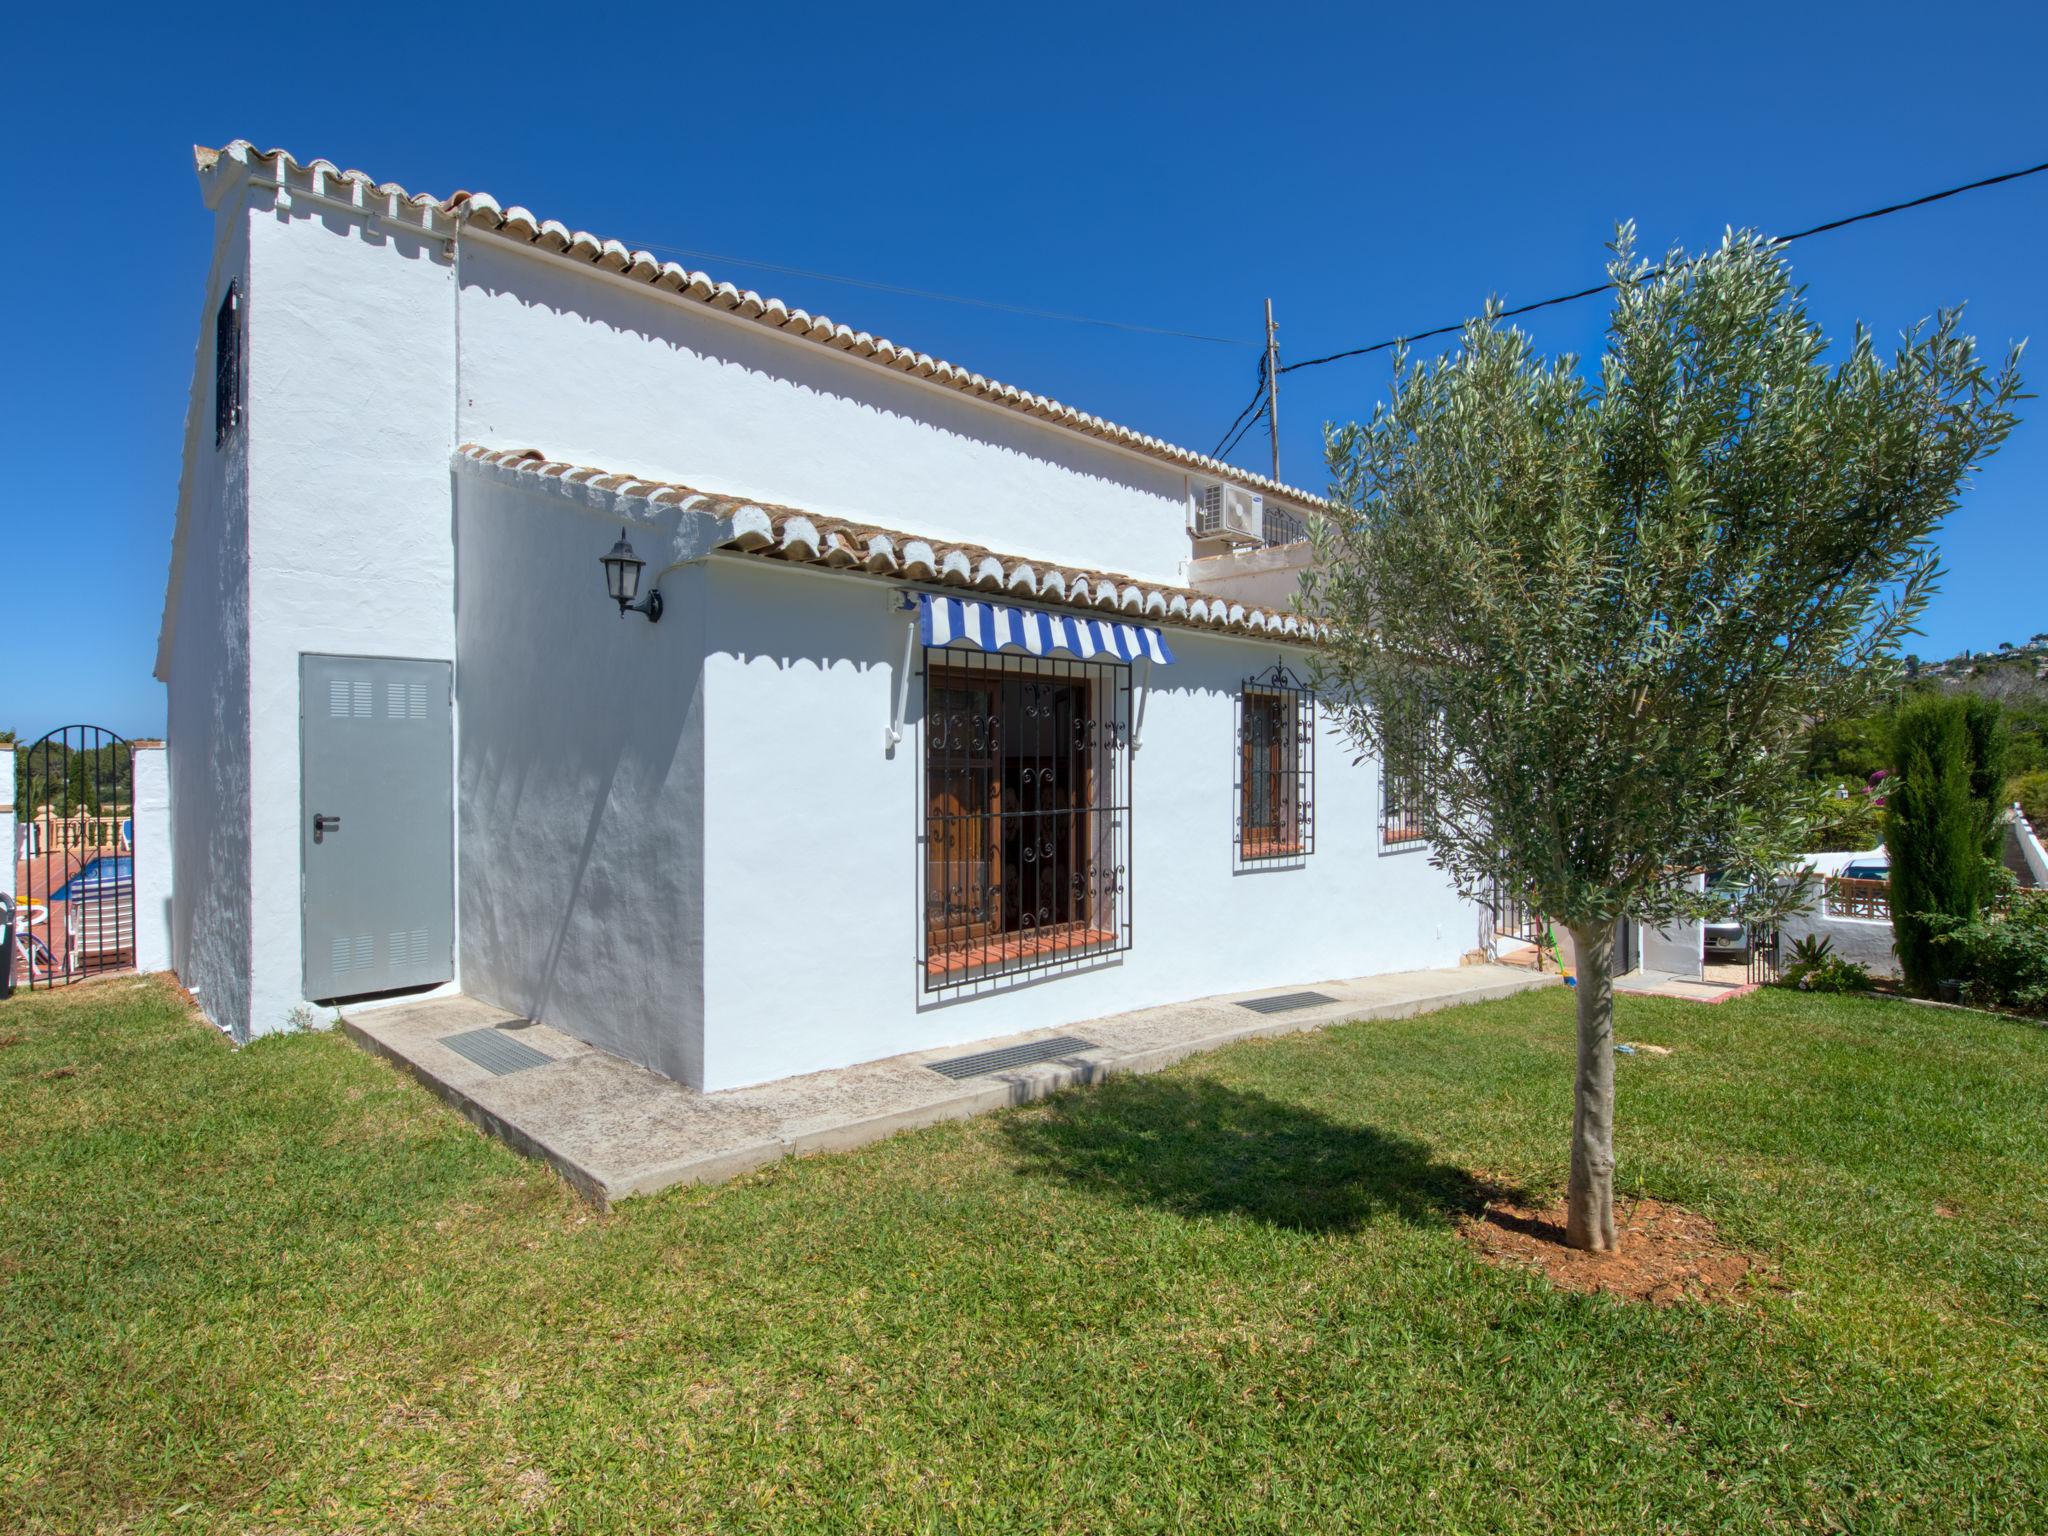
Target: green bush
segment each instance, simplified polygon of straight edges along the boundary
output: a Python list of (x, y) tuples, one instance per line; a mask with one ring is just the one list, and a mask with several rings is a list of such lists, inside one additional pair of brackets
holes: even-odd
[(1896, 951), (1908, 986), (1927, 994), (1944, 972), (1932, 944), (1934, 917), (1968, 923), (1979, 917), (1988, 893), (1987, 854), (1997, 852), (1997, 799), (2002, 796), (2003, 728), (1996, 705), (1973, 697), (1925, 696), (1907, 702), (1895, 719), (1893, 741), (1894, 774), (1886, 780), (1885, 843), (1890, 856), (1890, 895)]
[(1832, 939), (1807, 935), (1796, 942), (1779, 981), (1780, 985), (1810, 992), (1827, 993), (1859, 992), (1869, 988), (1871, 979), (1866, 969), (1857, 963), (1832, 954)]
[(2019, 804), (2023, 813), (2038, 831), (2048, 827), (2048, 769), (2025, 773), (2012, 781), (2007, 792), (2007, 798)]
[(1941, 914), (1928, 914), (1926, 920), (1939, 965), (1962, 982), (1964, 999), (1976, 1006), (2002, 1008), (2039, 1015), (2048, 1013), (2048, 896), (2016, 895), (2007, 914), (1989, 914), (1965, 921)]
[(1849, 784), (1836, 781), (1812, 781), (1805, 813), (1807, 827), (1805, 847), (1808, 852), (1836, 851), (1859, 852), (1876, 846), (1882, 834), (1883, 807), (1881, 795), (1869, 784)]

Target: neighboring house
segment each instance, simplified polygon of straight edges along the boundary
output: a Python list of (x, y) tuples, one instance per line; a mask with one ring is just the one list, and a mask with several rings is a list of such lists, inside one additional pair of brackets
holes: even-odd
[[(241, 143), (197, 157), (216, 225), (157, 671), (169, 688), (177, 971), (215, 1021), (241, 1039), (284, 1027), (310, 1003), (444, 987), (533, 1017), (709, 1090), (1215, 993), (1455, 962), (1475, 945), (1477, 915), (1432, 867), (1374, 763), (1359, 764), (1303, 687), (1304, 629), (1265, 566), (1300, 562), (1315, 497), (473, 193), (440, 200)], [(659, 591), (658, 623), (609, 599), (601, 560), (620, 541), (639, 559), (637, 601)], [(1295, 549), (1251, 559), (1270, 526)], [(1257, 603), (1229, 590), (1246, 573), (1261, 579)]]

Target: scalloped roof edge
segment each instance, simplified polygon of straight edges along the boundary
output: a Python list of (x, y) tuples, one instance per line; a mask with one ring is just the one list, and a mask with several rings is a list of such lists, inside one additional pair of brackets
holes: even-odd
[(194, 145), (195, 170), (205, 184), (234, 166), (252, 175), (267, 167), (280, 185), (296, 184), (319, 196), (341, 199), (394, 219), (410, 216), (426, 230), (449, 235), (466, 225), (628, 278), (899, 372), (926, 379), (1063, 428), (1197, 472), (1250, 487), (1310, 509), (1327, 510), (1329, 501), (1309, 492), (916, 351), (658, 257), (652, 253), (539, 218), (518, 205), (504, 206), (487, 193), (459, 191), (446, 198), (416, 193), (322, 159), (301, 162), (285, 149), (258, 150), (249, 140), (238, 139), (219, 149)]
[(710, 543), (714, 549), (888, 579), (958, 587), (1081, 610), (1104, 611), (1187, 628), (1275, 638), (1297, 644), (1313, 644), (1321, 626), (1296, 614), (1252, 607), (1220, 595), (1146, 581), (1116, 573), (1001, 554), (977, 545), (923, 537), (908, 532), (548, 458), (537, 449), (498, 449), (469, 442), (455, 451), (455, 468), (529, 486), (637, 501), (650, 512), (672, 508), (719, 522)]

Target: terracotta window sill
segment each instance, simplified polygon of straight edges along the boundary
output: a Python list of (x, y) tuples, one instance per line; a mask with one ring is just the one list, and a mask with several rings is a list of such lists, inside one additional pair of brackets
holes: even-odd
[(946, 947), (931, 954), (925, 963), (928, 978), (954, 978), (973, 972), (998, 972), (1047, 958), (1100, 949), (1116, 949), (1118, 940), (1113, 931), (1069, 923), (1060, 927), (1026, 933), (996, 935)]
[(1305, 844), (1299, 839), (1252, 833), (1242, 836), (1240, 848), (1241, 856), (1246, 859), (1276, 858), (1302, 856), (1305, 851)]

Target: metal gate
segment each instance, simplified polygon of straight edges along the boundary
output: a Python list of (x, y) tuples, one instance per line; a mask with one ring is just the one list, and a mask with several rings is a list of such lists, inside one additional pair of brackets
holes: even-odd
[(16, 986), (49, 987), (135, 966), (135, 849), (133, 845), (133, 748), (128, 741), (98, 726), (72, 725), (55, 730), (15, 753), (17, 827), (12, 876), (17, 900), (16, 938), (13, 953), (2, 958), (13, 967)]
[(1753, 986), (1774, 983), (1779, 979), (1781, 966), (1779, 930), (1774, 926), (1751, 925), (1747, 930), (1747, 982)]

